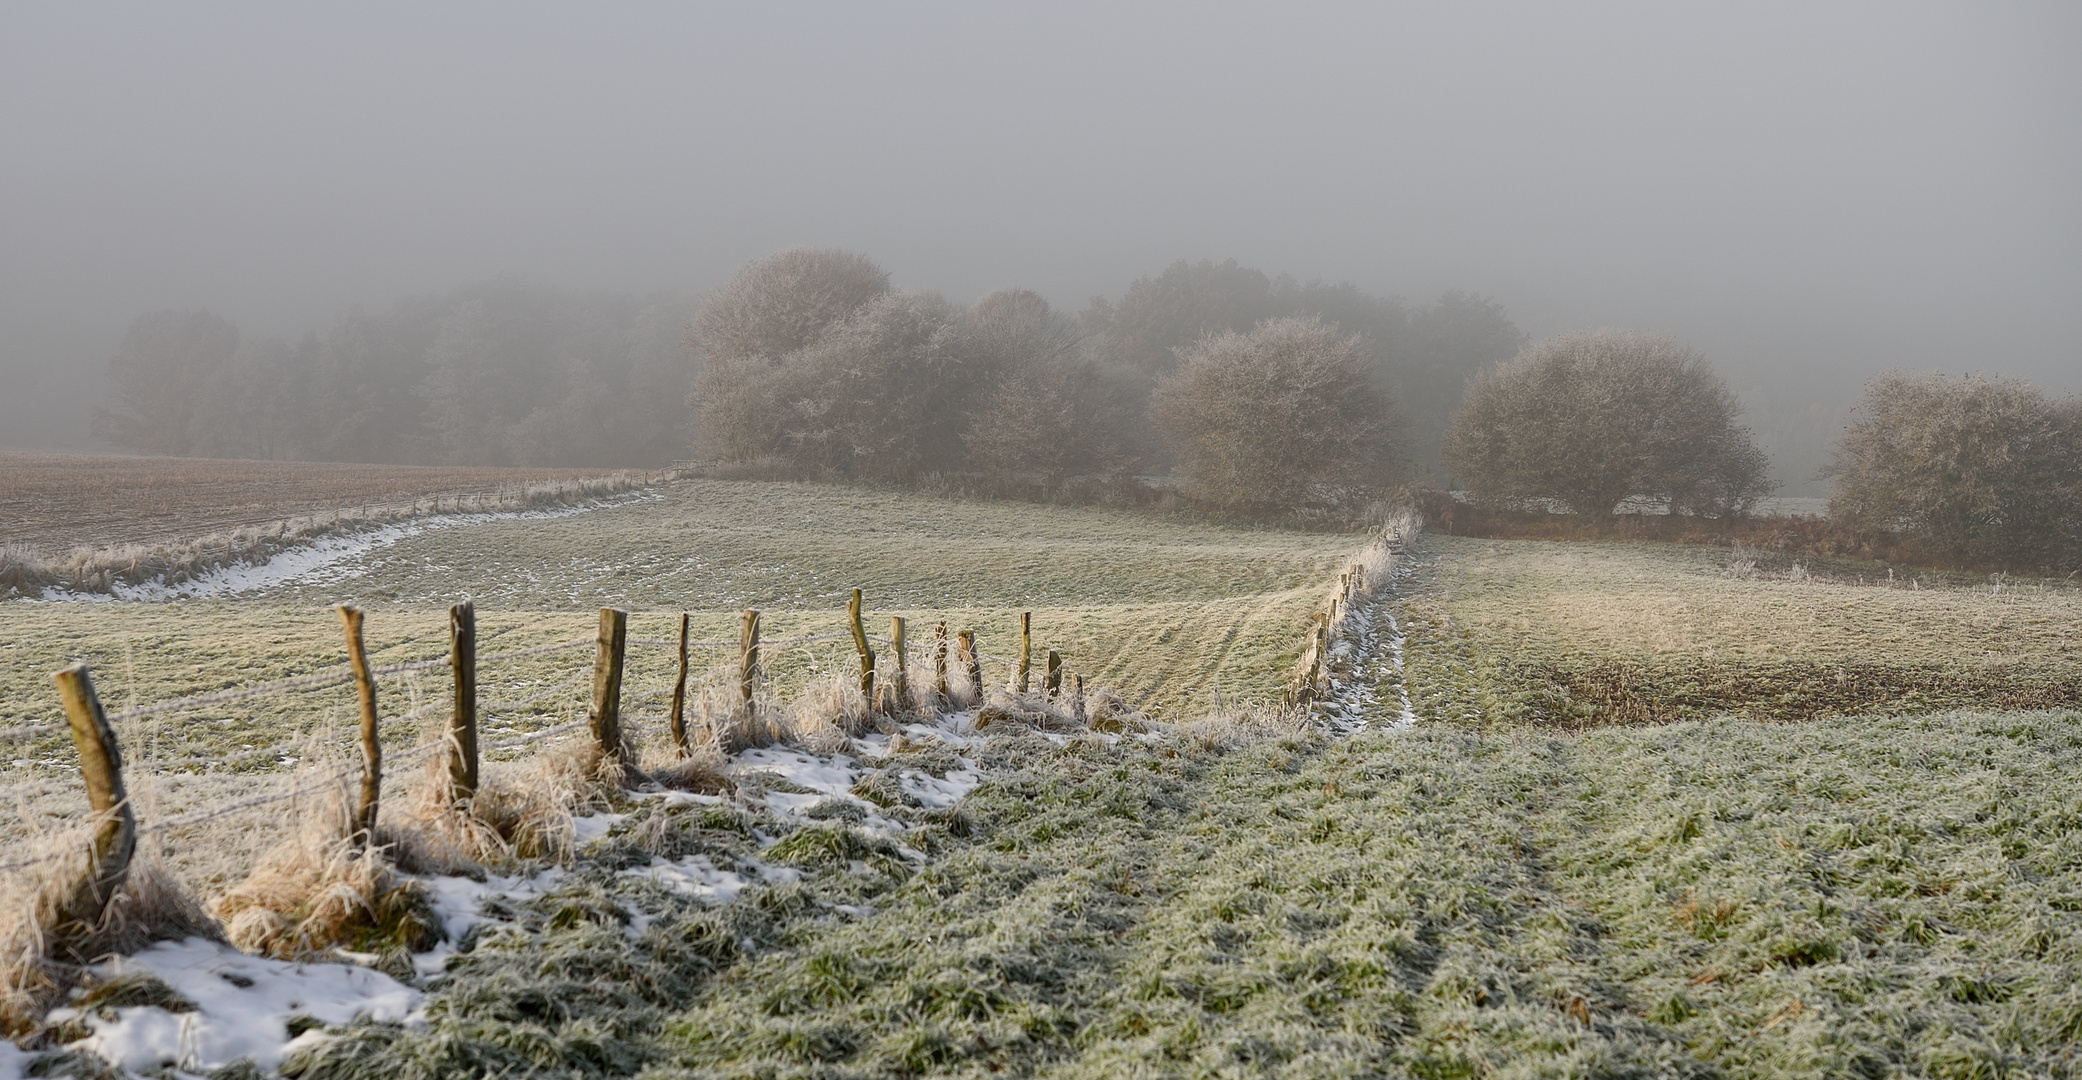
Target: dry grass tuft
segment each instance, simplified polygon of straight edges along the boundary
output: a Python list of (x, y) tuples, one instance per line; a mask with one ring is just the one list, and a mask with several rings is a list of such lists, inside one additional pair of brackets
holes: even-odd
[(57, 913), (73, 882), (88, 871), (90, 855), (85, 831), (46, 838), (38, 845), (47, 851), (64, 849), (63, 855), (44, 865), (44, 874), (27, 901), (0, 914), (0, 1034), (19, 1039), (36, 1031), (45, 1013), (86, 977), (88, 966), (109, 956), (133, 952), (155, 941), (202, 937), (223, 941), (222, 931), (190, 893), (167, 870), (156, 851), (141, 846), (130, 863), (126, 880), (109, 904), (99, 924), (89, 928), (60, 926)]
[(231, 944), (243, 950), (284, 959), (318, 957), (338, 948), (389, 955), (402, 950), (424, 950), (439, 941), (442, 933), (425, 888), (416, 882), (400, 879), (384, 846), (361, 847), (350, 840), (349, 797), (344, 788), (307, 804), (297, 832), (264, 855), (248, 878), (211, 903), (211, 912), (224, 924)]

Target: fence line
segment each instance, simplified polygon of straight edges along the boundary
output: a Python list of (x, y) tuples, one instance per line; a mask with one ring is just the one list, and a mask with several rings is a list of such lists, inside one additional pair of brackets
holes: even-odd
[[(98, 824), (93, 873), (97, 882), (123, 880), (135, 835), (187, 828), (317, 793), (360, 774), (362, 795), (354, 835), (363, 843), (374, 829), (382, 768), (381, 730), (453, 708), (453, 718), (442, 734), (389, 757), (393, 772), (448, 752), (451, 775), (470, 779), (453, 781), (449, 797), (459, 809), (470, 805), (480, 753), (515, 749), (589, 729), (609, 761), (624, 760), (622, 679), (627, 646), (675, 650), (681, 658), (669, 716), (629, 716), (630, 721), (667, 722), (682, 755), (690, 753), (683, 714), (690, 651), (738, 650), (738, 710), (767, 708), (753, 690), (766, 661), (778, 649), (849, 640), (856, 646), (859, 692), (870, 713), (894, 714), (912, 706), (902, 619), (891, 619), (891, 636), (867, 635), (862, 619), (863, 596), (857, 588), (851, 595), (846, 631), (761, 640), (759, 611), (745, 610), (739, 640), (686, 640), (686, 617), (682, 615), (680, 639), (627, 637), (627, 612), (603, 608), (598, 638), (582, 638), (486, 656), (477, 656), (474, 607), (467, 601), (451, 609), (449, 654), (407, 661), (371, 670), (361, 650), (361, 611), (344, 606), (339, 609), (348, 637), (350, 664), (254, 686), (190, 695), (106, 716), (94, 694), (84, 663), (58, 673), (72, 731), (99, 820), (120, 812), (122, 833)], [(113, 722), (285, 693), (328, 688), (359, 681), (362, 761), (289, 781), (284, 788), (140, 826), (132, 818), (118, 769), (111, 780), (85, 766), (120, 761)], [(476, 699), (480, 665), (554, 654), (593, 645), (596, 650), (587, 717), (479, 745), (479, 721), (583, 689), (585, 675), (549, 686), (521, 699), (480, 704)], [(1012, 686), (1026, 692), (1033, 659), (1031, 612), (1019, 613), (1020, 656), (1000, 657), (975, 649), (975, 631), (965, 627), (950, 637), (941, 623), (931, 644), (936, 683), (923, 700), (947, 694), (949, 659), (959, 662), (974, 695), (984, 694), (983, 661), (1016, 665)], [(452, 669), (456, 690), (452, 697), (435, 696), (386, 719), (376, 712), (375, 679), (444, 668)], [(205, 758), (139, 763), (157, 770), (199, 764), (227, 764), (311, 744), (305, 739)], [(1059, 652), (1047, 649), (1043, 692), (1054, 698), (1065, 684)], [(0, 873), (21, 869), (74, 853), (66, 846), (38, 856), (0, 864)], [(19, 739), (61, 730), (67, 724), (27, 725), (0, 733), (0, 739)], [(1319, 619), (1311, 671), (1320, 670), (1325, 619)], [(1350, 598), (1354, 574), (1346, 573), (1331, 609)], [(1077, 697), (1075, 712), (1083, 715), (1083, 676), (1068, 672)], [(892, 661), (877, 686), (877, 647)], [(652, 690), (625, 695), (628, 700), (656, 700), (668, 692)]]

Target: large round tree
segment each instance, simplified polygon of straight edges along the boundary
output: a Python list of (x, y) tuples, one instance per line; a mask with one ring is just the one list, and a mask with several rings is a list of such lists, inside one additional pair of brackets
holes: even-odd
[(1398, 448), (1388, 398), (1368, 377), (1364, 344), (1314, 317), (1265, 319), (1252, 332), (1212, 334), (1179, 354), (1179, 369), (1159, 384), (1154, 401), (1156, 423), (1182, 467), (1187, 492), (1225, 507), (1282, 510), (1313, 504), (1347, 503), (1387, 487)]
[(1512, 505), (1533, 501), (1559, 502), (1577, 514), (1610, 516), (1630, 497), (1666, 501), (1674, 512), (1712, 516), (1745, 511), (1769, 489), (1765, 457), (1738, 422), (1740, 403), (1700, 355), (1670, 338), (1633, 332), (1604, 330), (1566, 335), (1531, 346), (1512, 361), (1472, 381), (1444, 442), (1444, 461), (1454, 477), (1483, 503)]
[(1870, 380), (1826, 472), (1837, 480), (1830, 501), (1831, 517), (1908, 535), (1912, 544), (1948, 560), (2032, 569), (2064, 569), (2082, 562), (2082, 398), (2055, 399), (2018, 379), (1887, 373)]

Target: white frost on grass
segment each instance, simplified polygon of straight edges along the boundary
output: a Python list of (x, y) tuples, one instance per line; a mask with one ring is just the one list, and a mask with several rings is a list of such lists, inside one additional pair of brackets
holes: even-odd
[(397, 1023), (416, 1020), (422, 995), (379, 972), (356, 966), (330, 963), (298, 964), (246, 955), (219, 943), (193, 938), (180, 942), (159, 942), (131, 956), (110, 961), (97, 969), (105, 978), (136, 971), (149, 972), (196, 1006), (194, 1011), (176, 1013), (157, 1006), (120, 1007), (113, 1020), (67, 1008), (53, 1011), (52, 1022), (81, 1018), (94, 1034), (68, 1045), (132, 1072), (169, 1068), (204, 1073), (245, 1058), (270, 1075), (297, 1041), (325, 1038), (315, 1030), (291, 1038), (287, 1021), (304, 1016), (328, 1025), (344, 1025), (360, 1017)]
[(74, 591), (55, 586), (44, 589), (41, 600), (52, 602), (100, 601), (159, 602), (177, 599), (223, 597), (311, 579), (307, 584), (321, 584), (358, 577), (355, 571), (342, 572), (327, 580), (318, 580), (319, 572), (342, 562), (392, 545), (407, 538), (450, 528), (501, 521), (561, 518), (622, 504), (663, 498), (655, 493), (640, 493), (551, 509), (450, 514), (369, 528), (326, 534), (284, 550), (259, 563), (241, 561), (219, 567), (177, 585), (155, 580), (136, 585), (113, 583), (109, 593)]
[[(1331, 678), (1331, 692), (1317, 703), (1316, 712), (1324, 726), (1336, 733), (1350, 734), (1371, 726), (1369, 715), (1380, 711), (1382, 691), (1392, 688), (1396, 697), (1397, 712), (1388, 730), (1408, 730), (1418, 721), (1403, 676), (1403, 632), (1392, 612), (1388, 594), (1384, 593), (1354, 608), (1347, 636), (1336, 641), (1328, 652), (1328, 660), (1349, 664), (1349, 679)], [(1412, 568), (1407, 560), (1397, 560), (1390, 579), (1391, 586), (1409, 575)]]

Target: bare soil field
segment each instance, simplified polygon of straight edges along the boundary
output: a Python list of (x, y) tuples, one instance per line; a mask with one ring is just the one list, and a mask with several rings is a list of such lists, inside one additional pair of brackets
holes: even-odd
[(1706, 719), (1726, 714), (1773, 720), (1966, 708), (2037, 709), (2073, 707), (2082, 697), (2082, 588), (2057, 580), (1886, 572), (1864, 564), (1761, 560), (1752, 553), (1665, 544), (1471, 539), (1427, 537), (1426, 558), (1406, 616), (1446, 652), (1413, 661), (1438, 665), (1439, 706), (1463, 710), (1478, 700), (1487, 720), (1568, 726)]
[(532, 484), (601, 476), (607, 470), (478, 468), (304, 463), (0, 452), (0, 545), (18, 546), (37, 556), (52, 557), (82, 547), (170, 543), (307, 516), (456, 496), (482, 496)]

